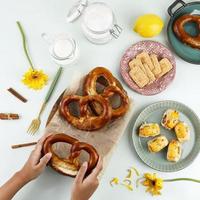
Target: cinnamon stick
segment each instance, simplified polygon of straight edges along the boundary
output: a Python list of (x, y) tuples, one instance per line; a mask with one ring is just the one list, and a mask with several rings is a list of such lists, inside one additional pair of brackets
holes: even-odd
[(19, 115), (18, 114), (10, 113), (0, 113), (0, 120), (15, 120), (19, 119)]
[(8, 91), (13, 95), (20, 100), (25, 103), (27, 102), (27, 99), (20, 94), (15, 90), (13, 88), (9, 88)]
[(13, 145), (10, 147), (13, 149), (19, 148), (26, 147), (30, 146), (35, 145), (38, 143), (36, 142), (32, 142), (30, 143), (26, 143)]

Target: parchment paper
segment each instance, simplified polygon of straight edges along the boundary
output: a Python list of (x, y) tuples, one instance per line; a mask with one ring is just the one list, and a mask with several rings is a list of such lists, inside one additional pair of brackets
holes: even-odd
[[(59, 113), (59, 111), (57, 110), (45, 129), (45, 134), (56, 133), (63, 133), (71, 136), (83, 142), (89, 143), (95, 147), (98, 153), (103, 159), (103, 168), (102, 173), (103, 173), (110, 159), (111, 155), (123, 134), (128, 123), (130, 118), (130, 114), (132, 109), (132, 100), (130, 100), (131, 103), (130, 108), (126, 115), (110, 123), (101, 129), (99, 130), (90, 132), (77, 129), (69, 124)], [(76, 78), (68, 89), (66, 89), (64, 96), (71, 94), (81, 94), (82, 88), (84, 78), (76, 77)], [(67, 157), (69, 154), (69, 150), (70, 146), (63, 143), (56, 143), (53, 148), (56, 154), (57, 154), (61, 157)], [(82, 152), (80, 156), (81, 163), (88, 158), (86, 153)]]

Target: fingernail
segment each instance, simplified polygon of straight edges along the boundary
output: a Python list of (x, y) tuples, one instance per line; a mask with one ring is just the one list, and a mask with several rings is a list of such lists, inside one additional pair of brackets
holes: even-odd
[(84, 167), (87, 167), (88, 163), (87, 165), (87, 162), (85, 162), (81, 165)]
[(52, 153), (47, 153), (46, 157), (47, 156), (49, 158), (53, 157), (52, 156)]

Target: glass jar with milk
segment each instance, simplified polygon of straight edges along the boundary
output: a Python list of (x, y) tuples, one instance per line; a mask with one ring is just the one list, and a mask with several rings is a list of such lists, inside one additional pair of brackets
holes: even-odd
[(106, 3), (102, 2), (96, 2), (88, 4), (88, 0), (80, 0), (70, 11), (68, 14), (67, 19), (68, 22), (72, 22), (78, 18), (81, 14), (83, 14), (82, 21), (81, 25), (83, 33), (89, 41), (90, 41), (96, 44), (102, 44), (107, 43), (113, 39), (111, 38), (113, 38), (117, 39), (121, 33), (122, 32), (122, 28), (118, 25), (117, 25), (115, 16), (112, 10)]
[(73, 63), (77, 60), (79, 53), (79, 51), (77, 47), (76, 41), (66, 33), (61, 33), (56, 35), (52, 38), (49, 37), (46, 33), (42, 33), (42, 37), (49, 45), (49, 52), (53, 61), (59, 65), (65, 66)]

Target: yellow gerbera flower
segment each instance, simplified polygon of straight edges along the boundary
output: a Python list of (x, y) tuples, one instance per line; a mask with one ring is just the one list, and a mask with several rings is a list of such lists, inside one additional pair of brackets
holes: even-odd
[(31, 67), (23, 76), (22, 82), (27, 86), (30, 88), (35, 89), (33, 90), (38, 90), (43, 88), (46, 84), (48, 80), (48, 76), (41, 70), (33, 70)]
[(157, 176), (154, 172), (154, 174), (146, 173), (144, 175), (145, 180), (141, 183), (146, 187), (147, 187), (146, 192), (148, 192), (152, 194), (153, 195), (159, 195), (161, 194), (160, 190), (161, 191), (163, 187), (163, 179), (162, 179), (158, 177)]

